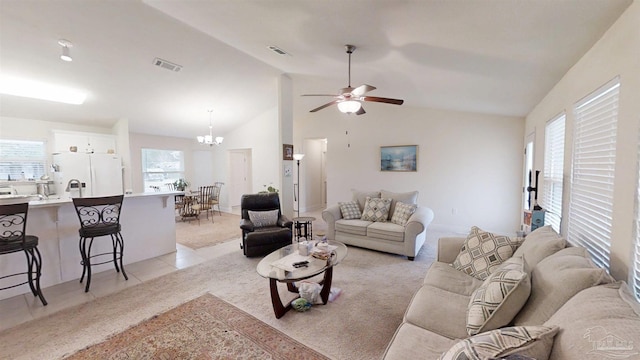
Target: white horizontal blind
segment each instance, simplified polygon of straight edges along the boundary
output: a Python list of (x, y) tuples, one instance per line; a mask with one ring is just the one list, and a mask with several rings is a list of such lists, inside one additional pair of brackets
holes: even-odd
[(573, 244), (585, 247), (598, 265), (608, 270), (610, 265), (610, 244), (612, 221), (613, 185), (614, 179), (619, 88), (619, 78), (612, 81), (577, 104), (574, 109), (575, 117), (575, 126), (572, 165), (572, 180), (567, 241)]
[(8, 179), (17, 180), (21, 179), (23, 175), (27, 179), (38, 179), (45, 174), (46, 161), (45, 144), (43, 141), (34, 141), (18, 140), (2, 139), (0, 142), (0, 180), (4, 180)]
[(636, 197), (636, 210), (635, 233), (635, 244), (634, 251), (632, 272), (630, 276), (630, 282), (632, 285), (633, 291), (639, 302), (640, 300), (640, 138), (639, 143), (638, 151), (639, 155), (638, 160), (638, 185)]
[(542, 207), (546, 210), (545, 215), (545, 225), (551, 225), (556, 232), (560, 233), (560, 229), (562, 213), (563, 179), (565, 132), (565, 122), (566, 116), (563, 114), (546, 123), (545, 132), (544, 166), (543, 177), (543, 189), (541, 201)]

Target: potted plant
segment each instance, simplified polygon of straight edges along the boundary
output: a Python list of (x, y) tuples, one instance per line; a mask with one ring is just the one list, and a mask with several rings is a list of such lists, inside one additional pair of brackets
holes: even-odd
[(181, 191), (185, 191), (186, 189), (190, 184), (185, 179), (181, 178), (177, 180), (173, 183), (173, 184), (176, 190)]

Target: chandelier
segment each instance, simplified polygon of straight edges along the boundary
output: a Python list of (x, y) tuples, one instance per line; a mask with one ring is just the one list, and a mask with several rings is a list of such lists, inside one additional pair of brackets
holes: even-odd
[(207, 135), (201, 136), (197, 136), (197, 140), (200, 144), (212, 146), (215, 145), (219, 145), (223, 142), (224, 138), (220, 136), (214, 138), (212, 132), (212, 114), (213, 110), (208, 110), (209, 114), (209, 134)]

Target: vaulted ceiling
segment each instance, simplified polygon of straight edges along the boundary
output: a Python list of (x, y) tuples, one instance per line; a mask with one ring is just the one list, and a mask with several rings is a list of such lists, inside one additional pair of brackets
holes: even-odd
[[(426, 107), (519, 116), (526, 115), (585, 52), (600, 38), (633, 0), (501, 0), (491, 1), (469, 0), (452, 1), (428, 0), (325, 0), (244, 0), (129, 0), (125, 1), (45, 0), (0, 0), (0, 73), (87, 90), (89, 95), (84, 105), (68, 105), (4, 95), (0, 96), (0, 116), (109, 126), (121, 118), (128, 118), (133, 132), (193, 138), (207, 129), (209, 107), (214, 109), (214, 132), (222, 134), (276, 106), (278, 75), (288, 73), (296, 82), (296, 100), (311, 108), (321, 104), (322, 100), (297, 97), (303, 93), (334, 93), (347, 85), (347, 57), (343, 45), (352, 43), (358, 47), (352, 58), (352, 85), (371, 84), (378, 88), (371, 95), (405, 99), (405, 106)], [(71, 40), (73, 62), (61, 62), (59, 39)], [(156, 57), (181, 65), (183, 70), (174, 72), (153, 65)], [(267, 47), (276, 46), (288, 53), (280, 56)]]

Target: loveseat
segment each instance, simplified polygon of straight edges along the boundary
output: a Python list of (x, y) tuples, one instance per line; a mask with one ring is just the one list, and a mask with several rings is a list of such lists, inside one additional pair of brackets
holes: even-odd
[(626, 283), (614, 281), (607, 273), (592, 262), (586, 250), (580, 247), (567, 247), (566, 241), (549, 227), (542, 227), (529, 234), (520, 245), (517, 240), (509, 239), (507, 246), (515, 250), (510, 257), (507, 251), (497, 256), (507, 258), (502, 263), (487, 272), (484, 281), (474, 276), (488, 268), (478, 261), (475, 265), (465, 252), (479, 244), (471, 240), (477, 235), (497, 244), (505, 239), (475, 228), (467, 238), (439, 238), (437, 260), (429, 269), (419, 289), (414, 295), (397, 330), (386, 350), (383, 359), (535, 359), (539, 360), (640, 359), (640, 306)]
[(330, 240), (335, 240), (350, 245), (391, 253), (407, 256), (409, 260), (413, 260), (425, 242), (426, 230), (434, 216), (433, 211), (429, 208), (417, 205), (418, 191), (397, 193), (384, 190), (378, 191), (364, 191), (352, 190), (353, 196), (351, 201), (339, 203), (329, 207), (322, 212), (322, 216), (327, 225), (326, 237)]

